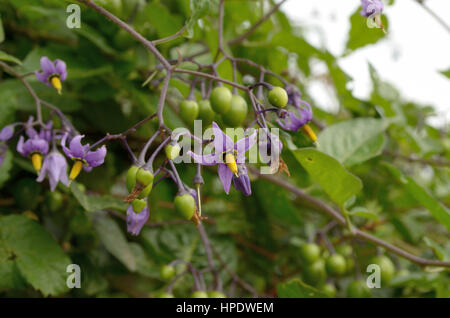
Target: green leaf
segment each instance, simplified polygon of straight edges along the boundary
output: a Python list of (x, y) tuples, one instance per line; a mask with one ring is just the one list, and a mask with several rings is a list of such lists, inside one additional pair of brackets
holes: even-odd
[(439, 202), (422, 187), (414, 181), (411, 177), (403, 175), (401, 171), (392, 165), (386, 162), (381, 163), (386, 167), (393, 176), (402, 184), (404, 188), (411, 196), (416, 202), (420, 204), (429, 211), (436, 220), (443, 225), (450, 231), (450, 213), (447, 207), (446, 207)]
[(106, 215), (94, 215), (93, 219), (93, 223), (101, 241), (107, 250), (114, 256), (131, 271), (135, 271), (137, 266), (136, 265), (136, 261), (133, 253), (130, 247), (122, 230), (113, 219)]
[(449, 69), (445, 71), (444, 71), (439, 72), (448, 78), (450, 78), (450, 69)]
[(84, 209), (88, 212), (94, 212), (103, 210), (108, 209), (112, 209), (120, 211), (126, 211), (127, 205), (120, 199), (109, 196), (101, 196), (87, 195), (81, 191), (80, 186), (76, 182), (72, 182), (70, 188), (73, 194), (78, 201)]
[(277, 292), (279, 298), (328, 298), (328, 296), (315, 288), (308, 285), (299, 279), (294, 279), (285, 283), (281, 283), (277, 285)]
[(0, 189), (2, 188), (4, 183), (9, 179), (10, 175), (9, 173), (12, 167), (12, 162), (13, 156), (11, 152), (11, 151), (8, 150), (5, 155), (3, 162), (0, 166)]
[(318, 183), (330, 197), (339, 207), (343, 207), (345, 202), (362, 189), (362, 183), (360, 179), (349, 172), (334, 158), (313, 148), (304, 148), (291, 151), (296, 158), (310, 175), (314, 181)]
[[(349, 37), (346, 46), (348, 51), (352, 51), (370, 44), (373, 44), (384, 38), (386, 34), (380, 29), (376, 28), (369, 28), (366, 23), (366, 18), (361, 16), (360, 13), (361, 8), (359, 6), (356, 11), (352, 14), (350, 18), (351, 28), (349, 33)], [(383, 25), (387, 28), (389, 23), (384, 15), (380, 18), (382, 18)]]
[(363, 162), (380, 154), (384, 146), (385, 142), (383, 135), (381, 134), (385, 129), (387, 125), (383, 120), (371, 118), (356, 118), (358, 119), (349, 120), (329, 126), (318, 135), (318, 149), (328, 154), (347, 166), (349, 166)]
[(428, 237), (424, 237), (423, 239), (426, 245), (431, 248), (438, 259), (442, 261), (450, 261), (450, 253), (438, 244), (429, 238)]
[(190, 0), (190, 3), (191, 15), (189, 19), (186, 24), (189, 38), (193, 36), (193, 28), (196, 22), (203, 17), (212, 9), (213, 5), (217, 5), (217, 1), (211, 0)]
[(367, 209), (363, 207), (354, 207), (350, 211), (346, 212), (350, 215), (358, 216), (361, 217), (373, 220), (377, 220), (378, 219), (378, 215), (374, 212), (370, 211)]
[(17, 63), (15, 64), (21, 65), (22, 63), (19, 59), (2, 51), (0, 51), (0, 60), (8, 62)]
[[(66, 268), (71, 262), (70, 258), (65, 254), (60, 247), (53, 239), (49, 233), (36, 222), (24, 216), (18, 215), (0, 216), (0, 267), (4, 272), (6, 263), (14, 262), (23, 277), (29, 283), (36, 289), (41, 291), (45, 296), (50, 295), (57, 295), (68, 291), (66, 284), (67, 275)], [(12, 279), (21, 281), (15, 273)], [(8, 266), (10, 270), (15, 270), (10, 263)]]

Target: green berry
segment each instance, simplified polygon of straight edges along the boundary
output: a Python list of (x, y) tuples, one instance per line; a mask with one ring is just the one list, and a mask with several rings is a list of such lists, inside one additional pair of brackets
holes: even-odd
[(197, 118), (199, 111), (199, 107), (196, 101), (190, 100), (185, 100), (181, 102), (180, 107), (180, 115), (183, 120), (187, 123), (191, 123)]
[(306, 264), (311, 264), (317, 260), (319, 259), (321, 251), (319, 246), (313, 243), (309, 243), (302, 245), (300, 248), (300, 257), (302, 261)]
[(64, 201), (63, 195), (58, 191), (54, 191), (52, 192), (48, 192), (45, 197), (45, 202), (48, 208), (51, 212), (55, 212), (59, 210), (63, 207)]
[(325, 284), (320, 287), (320, 291), (324, 293), (326, 295), (331, 298), (333, 298), (335, 297), (337, 292), (336, 287), (332, 284), (329, 283)]
[(177, 158), (179, 156), (181, 149), (180, 145), (177, 143), (173, 144), (170, 144), (165, 147), (165, 153), (167, 157), (169, 160), (173, 160)]
[(279, 87), (274, 87), (269, 91), (268, 96), (269, 101), (273, 106), (281, 108), (287, 107), (286, 106), (288, 102), (288, 97), (287, 93), (283, 88)]
[(214, 112), (218, 113), (219, 114), (225, 114), (230, 109), (231, 105), (232, 95), (231, 91), (228, 88), (221, 86), (214, 88), (211, 93), (210, 100), (211, 106)]
[(134, 212), (138, 214), (139, 213), (143, 211), (147, 205), (146, 201), (145, 201), (141, 199), (135, 199), (131, 204)]
[(139, 167), (134, 165), (129, 168), (129, 169), (126, 176), (126, 184), (128, 191), (128, 192), (132, 192), (136, 184), (136, 175), (139, 168)]
[(146, 187), (153, 183), (153, 179), (154, 179), (153, 173), (148, 170), (147, 170), (143, 168), (139, 168), (136, 174), (136, 181), (143, 186)]
[(191, 295), (190, 299), (191, 298), (208, 298), (208, 295), (206, 291), (194, 291)]
[(186, 193), (182, 195), (177, 195), (174, 201), (175, 208), (185, 219), (190, 220), (193, 216), (195, 212), (196, 208), (196, 205), (195, 200), (193, 196), (187, 193)]
[(233, 95), (232, 98), (231, 102), (231, 106), (227, 113), (222, 116), (223, 120), (224, 120), (225, 124), (231, 127), (236, 127), (240, 126), (245, 119), (247, 115), (248, 111), (248, 108), (247, 103), (245, 99), (239, 95)]
[(352, 256), (353, 252), (353, 250), (351, 246), (346, 244), (343, 244), (336, 247), (336, 252), (346, 257), (348, 257)]
[(326, 278), (326, 274), (325, 263), (323, 259), (319, 259), (314, 262), (314, 263), (307, 265), (302, 268), (303, 270), (303, 277), (305, 282), (311, 285), (319, 285), (324, 282)]
[(380, 270), (381, 270), (380, 274), (381, 282), (382, 285), (388, 285), (393, 277), (394, 277), (396, 270), (395, 271), (395, 266), (391, 260), (387, 257), (382, 255), (378, 256), (376, 256), (371, 259), (370, 264), (376, 264), (380, 266)]
[(162, 292), (158, 294), (157, 297), (158, 298), (174, 298), (174, 295), (170, 293), (164, 292)]
[(213, 120), (215, 116), (215, 114), (211, 106), (211, 104), (209, 100), (202, 100), (198, 103), (199, 107), (199, 111), (198, 118), (202, 120), (204, 125), (206, 126), (210, 124)]
[(332, 276), (340, 276), (346, 273), (346, 260), (342, 255), (338, 254), (332, 254), (326, 261), (326, 269), (328, 274)]
[(371, 297), (371, 292), (369, 288), (367, 286), (365, 281), (361, 280), (357, 280), (350, 283), (347, 287), (346, 293), (348, 298), (367, 298)]
[(161, 267), (160, 271), (160, 275), (163, 280), (168, 281), (169, 281), (175, 276), (176, 272), (174, 267), (170, 265), (165, 265)]
[(225, 294), (219, 291), (210, 291), (212, 292), (208, 292), (208, 298), (227, 298)]

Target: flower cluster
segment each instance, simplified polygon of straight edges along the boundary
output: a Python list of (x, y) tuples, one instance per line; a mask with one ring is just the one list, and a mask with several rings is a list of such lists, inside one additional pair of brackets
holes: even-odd
[[(84, 137), (75, 132), (71, 128), (64, 125), (61, 129), (53, 129), (53, 122), (51, 121), (44, 123), (40, 120), (35, 120), (33, 116), (30, 116), (27, 122), (20, 122), (9, 125), (3, 128), (0, 132), (0, 165), (2, 164), (9, 144), (14, 136), (14, 132), (17, 127), (21, 128), (18, 133), (24, 132), (19, 138), (16, 147), (17, 152), (24, 157), (30, 158), (33, 168), (38, 173), (37, 181), (42, 182), (48, 176), (51, 191), (54, 191), (59, 183), (69, 186), (70, 182), (78, 176), (82, 169), (89, 172), (93, 168), (103, 164), (106, 154), (106, 147), (102, 146), (96, 150), (92, 150), (90, 144), (82, 145), (80, 140)], [(41, 57), (41, 65), (42, 73), (36, 72), (36, 77), (41, 81), (50, 86), (54, 86), (60, 94), (62, 88), (61, 82), (67, 78), (66, 63), (60, 60), (51, 61), (46, 57)], [(69, 176), (67, 172), (68, 165), (65, 157), (58, 149), (59, 144), (67, 157), (74, 161)], [(65, 145), (69, 139), (69, 148)]]

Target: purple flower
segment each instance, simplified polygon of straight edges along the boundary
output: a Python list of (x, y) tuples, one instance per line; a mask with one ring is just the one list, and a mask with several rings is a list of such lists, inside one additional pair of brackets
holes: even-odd
[(361, 4), (362, 8), (360, 14), (365, 17), (369, 17), (375, 14), (381, 14), (384, 8), (383, 4), (381, 0), (361, 0)]
[(65, 134), (61, 141), (61, 145), (64, 152), (68, 157), (75, 161), (74, 165), (71, 170), (69, 178), (73, 180), (78, 176), (82, 168), (89, 173), (93, 167), (101, 166), (104, 162), (107, 151), (105, 146), (103, 146), (94, 151), (90, 151), (90, 144), (82, 145), (81, 140), (85, 135), (78, 135), (73, 138), (72, 139), (69, 144), (69, 148), (66, 147), (66, 141), (69, 134)]
[(36, 71), (35, 74), (38, 80), (44, 83), (48, 86), (52, 86), (57, 89), (58, 92), (61, 93), (62, 87), (61, 82), (65, 81), (67, 77), (66, 63), (64, 61), (57, 59), (52, 62), (48, 57), (45, 56), (40, 59), (41, 72), (40, 73)]
[(11, 125), (7, 126), (5, 126), (0, 132), (0, 141), (7, 141), (7, 140), (11, 139), (14, 133), (14, 127)]
[(223, 132), (215, 122), (212, 123), (212, 128), (214, 136), (214, 143), (215, 153), (204, 155), (198, 155), (190, 151), (188, 153), (195, 161), (203, 165), (218, 165), (218, 174), (227, 195), (229, 192), (233, 175), (239, 177), (240, 172), (237, 165), (243, 165), (245, 162), (245, 153), (253, 146), (256, 141), (256, 131), (250, 136), (239, 140), (235, 143)]
[(148, 206), (143, 209), (140, 213), (135, 213), (131, 204), (128, 208), (127, 211), (127, 231), (131, 234), (136, 236), (139, 235), (140, 231), (147, 221), (149, 217), (149, 210)]
[(53, 151), (45, 157), (43, 165), (38, 178), (37, 179), (38, 182), (42, 182), (44, 180), (46, 175), (48, 175), (51, 191), (54, 191), (59, 181), (60, 182), (69, 187), (69, 180), (67, 174), (67, 163), (65, 157), (57, 151)]
[(296, 108), (292, 111), (284, 111), (280, 112), (279, 119), (277, 119), (277, 123), (285, 130), (296, 132), (311, 121), (313, 117), (311, 106), (306, 102), (301, 99), (301, 93), (293, 86), (291, 85), (287, 87), (288, 98), (289, 104)]
[(238, 176), (234, 175), (233, 176), (233, 183), (235, 188), (240, 191), (246, 196), (252, 195), (251, 194), (251, 188), (250, 181), (249, 177), (247, 173), (247, 170), (244, 164), (240, 164), (239, 166), (238, 164)]

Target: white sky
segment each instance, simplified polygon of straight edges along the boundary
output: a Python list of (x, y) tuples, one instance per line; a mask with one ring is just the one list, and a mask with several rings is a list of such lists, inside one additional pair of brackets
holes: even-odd
[[(371, 83), (368, 70), (367, 61), (372, 63), (383, 79), (393, 84), (401, 93), (404, 98), (410, 100), (435, 106), (438, 116), (432, 120), (433, 124), (448, 126), (450, 122), (450, 80), (438, 72), (450, 68), (450, 35), (441, 25), (413, 0), (396, 0), (394, 5), (390, 6), (385, 5), (384, 13), (389, 19), (388, 37), (373, 45), (367, 46), (356, 51), (347, 57), (339, 59), (339, 64), (353, 79), (353, 92), (356, 97), (364, 98), (368, 96), (371, 90)], [(281, 7), (292, 19), (302, 26), (308, 27), (307, 37), (310, 42), (317, 46), (325, 46), (335, 55), (341, 55), (344, 51), (350, 26), (349, 17), (360, 4), (360, 0), (290, 0)], [(426, 4), (445, 21), (450, 25), (450, 0), (427, 0)], [(335, 110), (336, 102), (320, 87), (313, 86), (309, 92), (319, 104), (331, 111)], [(367, 32), (375, 32), (380, 30), (369, 28)], [(363, 22), (361, 28), (367, 27)]]

